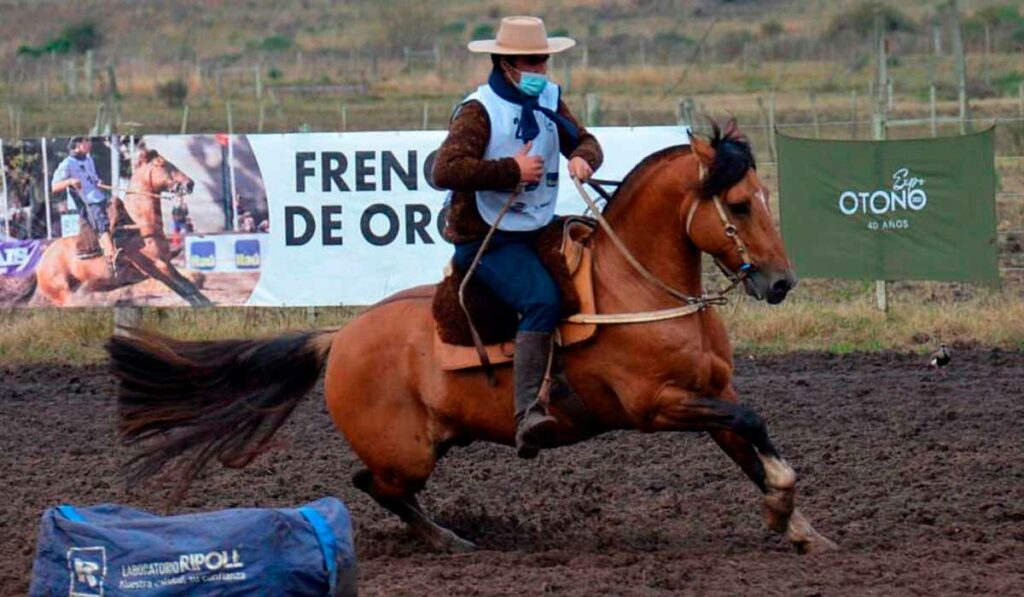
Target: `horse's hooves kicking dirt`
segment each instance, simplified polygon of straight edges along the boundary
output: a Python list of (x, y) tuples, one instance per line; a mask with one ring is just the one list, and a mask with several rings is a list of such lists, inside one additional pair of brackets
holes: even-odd
[(810, 555), (838, 551), (840, 546), (817, 532), (813, 527), (799, 511), (794, 511), (789, 521), (787, 535), (797, 553), (804, 555)]
[(458, 536), (458, 535), (453, 532), (449, 531), (447, 535), (443, 537), (442, 541), (444, 542), (443, 546), (439, 546), (441, 550), (448, 553), (463, 553), (475, 551), (477, 547), (475, 544)]

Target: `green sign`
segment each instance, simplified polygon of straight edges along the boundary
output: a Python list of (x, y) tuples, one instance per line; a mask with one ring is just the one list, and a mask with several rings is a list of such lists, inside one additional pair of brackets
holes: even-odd
[(887, 280), (998, 281), (995, 205), (994, 128), (980, 133), (957, 137), (883, 141), (823, 141), (778, 135), (781, 221), (786, 248), (799, 276), (808, 277)]

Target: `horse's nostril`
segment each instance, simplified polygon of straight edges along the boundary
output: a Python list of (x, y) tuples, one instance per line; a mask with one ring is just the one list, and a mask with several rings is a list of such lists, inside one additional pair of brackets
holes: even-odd
[(772, 285), (772, 291), (776, 293), (785, 293), (789, 291), (792, 287), (791, 282), (787, 279), (784, 278), (777, 281)]

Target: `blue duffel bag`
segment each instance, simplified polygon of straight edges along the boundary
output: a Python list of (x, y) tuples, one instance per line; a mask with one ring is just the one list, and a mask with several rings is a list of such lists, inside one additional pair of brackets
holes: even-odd
[(82, 597), (197, 595), (229, 595), (348, 596), (356, 594), (356, 566), (349, 513), (340, 500), (327, 497), (298, 508), (270, 509), (247, 508), (163, 517), (123, 506), (106, 504), (87, 508), (61, 506), (47, 509), (42, 518), (30, 592), (31, 597), (56, 595)]

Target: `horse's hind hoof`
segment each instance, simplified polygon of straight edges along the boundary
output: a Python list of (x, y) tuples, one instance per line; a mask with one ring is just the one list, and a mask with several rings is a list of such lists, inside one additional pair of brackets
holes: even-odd
[(837, 551), (841, 548), (834, 542), (817, 532), (801, 513), (795, 510), (789, 520), (786, 537), (790, 540), (796, 552), (802, 555), (812, 555)]
[(442, 551), (449, 553), (463, 553), (475, 551), (477, 547), (474, 543), (460, 537), (452, 531), (446, 531), (446, 534), (442, 538), (439, 545), (436, 546)]

